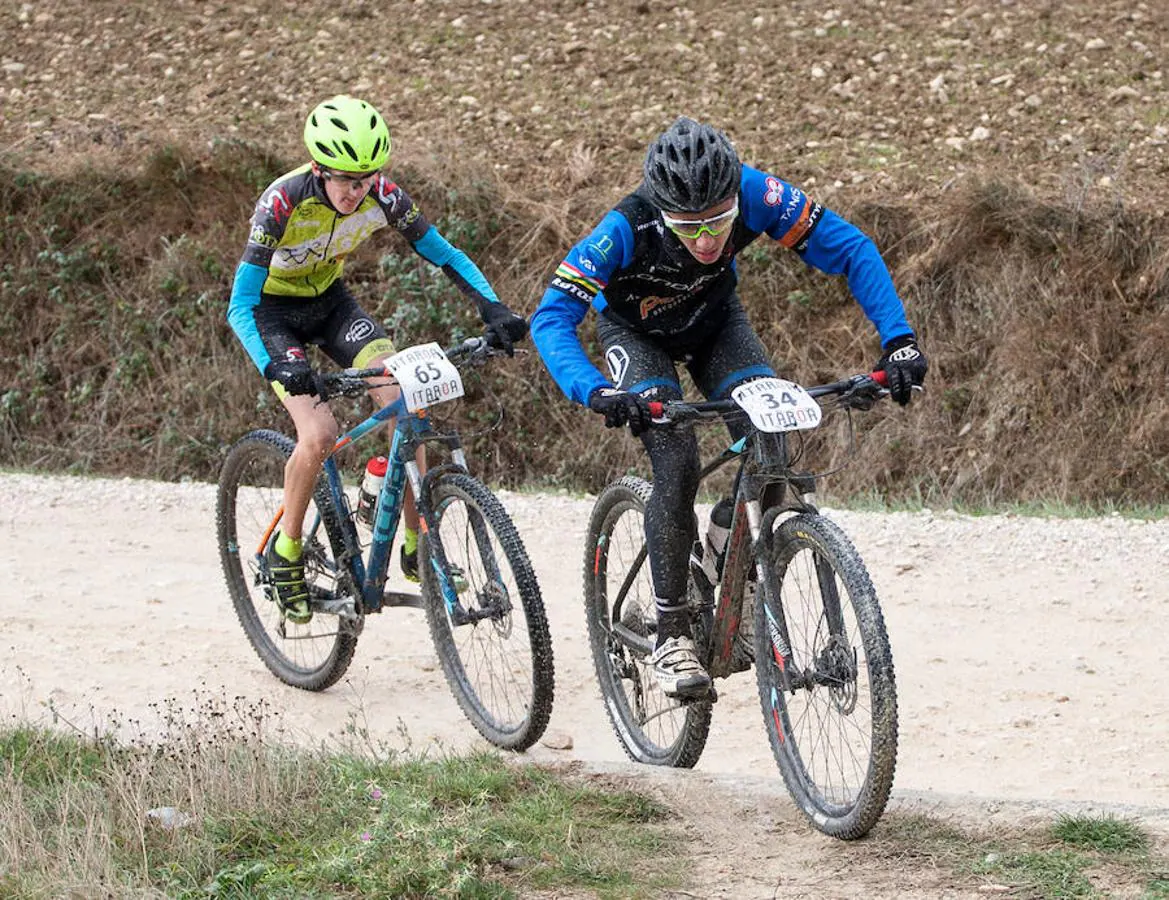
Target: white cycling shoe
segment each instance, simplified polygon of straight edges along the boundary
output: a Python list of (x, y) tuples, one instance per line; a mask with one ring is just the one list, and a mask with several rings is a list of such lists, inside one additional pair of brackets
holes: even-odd
[(696, 654), (693, 640), (688, 637), (672, 637), (660, 644), (649, 658), (659, 685), (667, 696), (675, 698), (692, 698), (704, 696), (710, 691), (712, 680), (700, 662)]

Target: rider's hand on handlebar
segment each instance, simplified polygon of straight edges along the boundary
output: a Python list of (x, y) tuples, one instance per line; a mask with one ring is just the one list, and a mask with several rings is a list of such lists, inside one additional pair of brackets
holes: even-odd
[(307, 363), (299, 362), (277, 361), (273, 360), (266, 365), (263, 376), (270, 381), (275, 381), (281, 384), (290, 396), (314, 396), (322, 394), (322, 387), (317, 373), (313, 371)]
[(501, 302), (484, 303), (481, 308), (481, 317), (486, 326), (486, 335), (491, 345), (506, 352), (509, 357), (514, 356), (514, 343), (523, 340), (528, 332), (528, 324), (524, 318), (516, 314)]
[(590, 409), (604, 416), (606, 427), (613, 428), (628, 425), (632, 434), (637, 437), (650, 426), (652, 420), (647, 401), (639, 395), (613, 388), (597, 388), (589, 396), (588, 405)]
[(887, 386), (892, 399), (903, 406), (909, 403), (913, 386), (922, 384), (928, 368), (928, 361), (920, 349), (914, 335), (904, 335), (892, 339), (883, 347), (883, 354), (873, 368), (885, 372), (888, 382)]

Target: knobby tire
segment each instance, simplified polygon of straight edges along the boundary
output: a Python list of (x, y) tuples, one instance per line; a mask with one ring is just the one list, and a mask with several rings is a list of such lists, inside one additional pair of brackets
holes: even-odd
[[(257, 580), (256, 548), (282, 501), (284, 467), (296, 444), (286, 436), (275, 431), (259, 430), (245, 435), (231, 448), (222, 467), (217, 490), (217, 538), (225, 578), (238, 619), (255, 651), (270, 671), (283, 682), (303, 690), (320, 691), (332, 686), (346, 672), (356, 649), (357, 635), (339, 630), (339, 618), (318, 612), (307, 625), (285, 624), (286, 638), (279, 634), (281, 614)], [(313, 499), (322, 520), (322, 532), (306, 543), (306, 580), (313, 590), (336, 592), (335, 548), (341, 546), (339, 520), (324, 478), (318, 480)], [(314, 516), (311, 504), (306, 526)]]
[(458, 703), (475, 728), (491, 743), (506, 750), (521, 751), (533, 745), (544, 733), (550, 717), (554, 693), (553, 651), (548, 623), (537, 579), (516, 527), (498, 499), (482, 483), (466, 473), (451, 472), (437, 477), (428, 489), (429, 504), (438, 518), (437, 530), (448, 565), (458, 566), (466, 586), (459, 596), (460, 603), (480, 611), (498, 608), (500, 613), (462, 624), (453, 622), (431, 560), (430, 545), (434, 532), (422, 534), (419, 556), (423, 599), (429, 628), (447, 681)]
[(628, 756), (636, 762), (682, 768), (694, 767), (703, 752), (711, 725), (712, 705), (708, 699), (683, 704), (666, 696), (659, 687), (647, 657), (619, 640), (612, 632), (613, 605), (636, 560), (640, 559), (640, 570), (630, 584), (621, 609), (616, 613), (618, 620), (642, 636), (651, 638), (656, 632), (656, 609), (645, 544), (644, 511), (653, 486), (644, 480), (629, 475), (607, 486), (596, 500), (589, 523), (584, 556), (584, 605), (591, 651), (604, 706), (614, 732)]
[[(783, 521), (765, 542), (764, 565), (768, 587), (756, 604), (754, 630), (757, 687), (771, 747), (790, 795), (815, 828), (836, 838), (855, 839), (865, 835), (880, 818), (888, 801), (895, 773), (898, 733), (896, 691), (892, 656), (882, 612), (864, 562), (846, 536), (834, 523), (818, 514), (800, 514)], [(786, 692), (771, 629), (780, 621), (777, 597), (791, 648)], [(825, 609), (825, 595), (837, 594), (844, 622), (843, 637), (832, 635)]]

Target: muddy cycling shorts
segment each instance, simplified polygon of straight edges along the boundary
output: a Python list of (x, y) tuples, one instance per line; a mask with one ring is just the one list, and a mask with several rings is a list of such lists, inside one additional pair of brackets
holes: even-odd
[(751, 325), (737, 295), (731, 295), (726, 302), (723, 315), (709, 319), (698, 329), (689, 334), (672, 337), (646, 335), (602, 315), (598, 317), (598, 334), (611, 377), (618, 388), (658, 399), (681, 399), (683, 395), (677, 367), (678, 362), (685, 366), (699, 391), (708, 399), (725, 399), (734, 387), (746, 380), (775, 374), (762, 344)]

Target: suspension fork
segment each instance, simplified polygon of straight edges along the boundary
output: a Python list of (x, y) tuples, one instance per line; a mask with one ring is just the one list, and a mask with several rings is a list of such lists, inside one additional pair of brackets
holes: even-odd
[(843, 614), (835, 574), (829, 562), (824, 557), (817, 553), (815, 557), (815, 567), (826, 619), (830, 634), (834, 637), (843, 638), (845, 633)]

